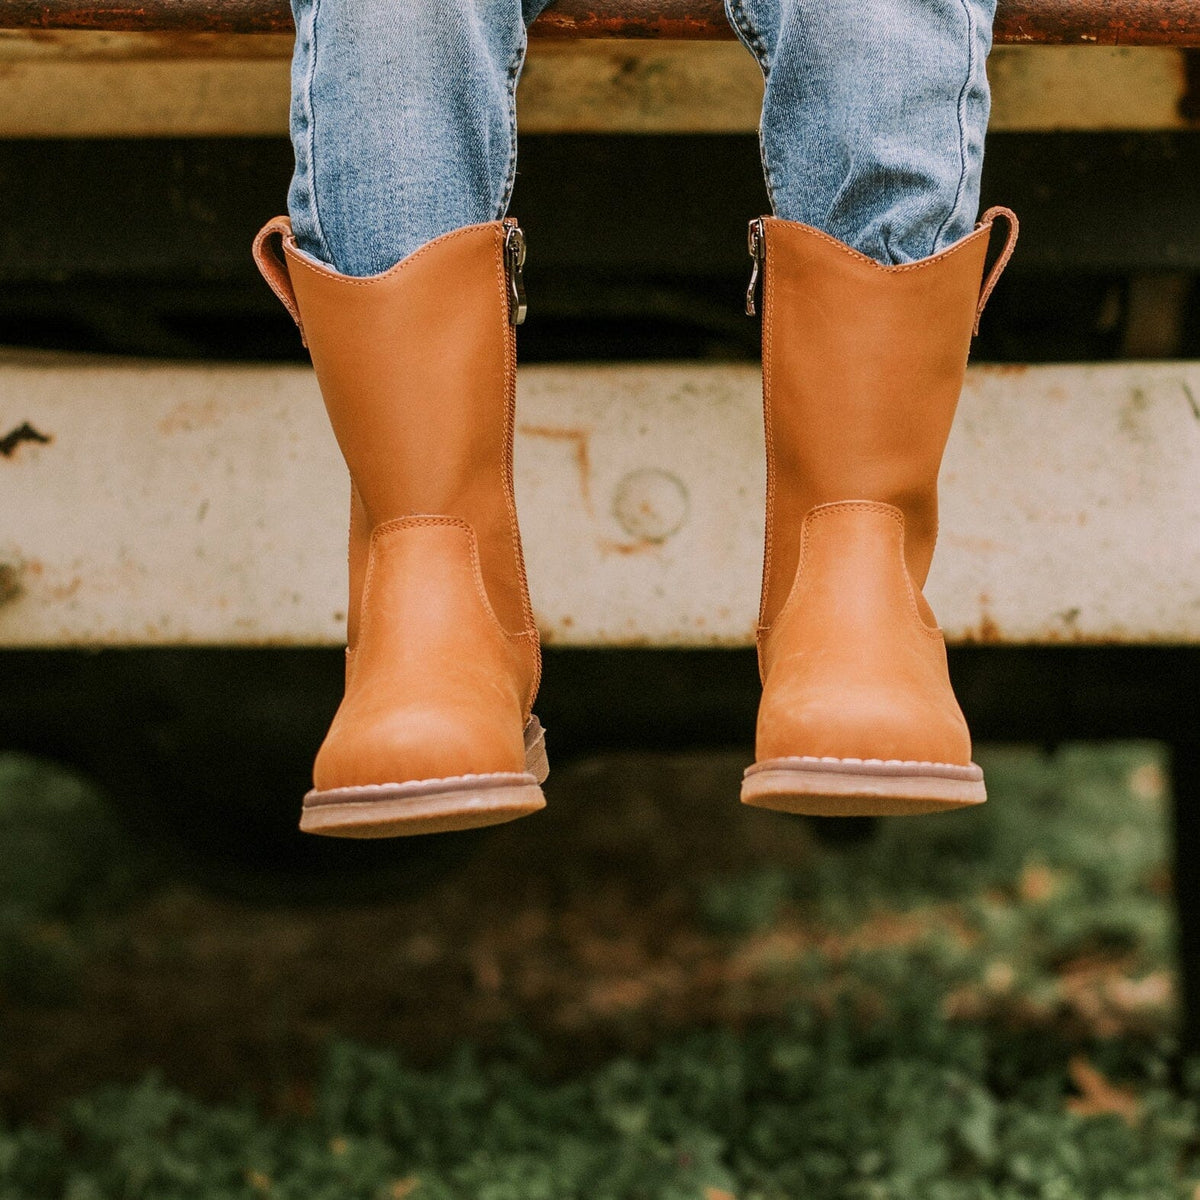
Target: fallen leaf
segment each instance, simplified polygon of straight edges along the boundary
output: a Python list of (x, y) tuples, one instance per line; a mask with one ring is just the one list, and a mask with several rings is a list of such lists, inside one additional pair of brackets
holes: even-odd
[(1040, 903), (1049, 899), (1057, 889), (1057, 883), (1054, 872), (1047, 865), (1034, 863), (1026, 866), (1020, 877), (1018, 888), (1021, 898), (1027, 902)]
[(1118, 1087), (1112, 1083), (1082, 1055), (1077, 1055), (1070, 1060), (1068, 1069), (1071, 1080), (1081, 1095), (1069, 1098), (1065, 1104), (1069, 1112), (1082, 1117), (1117, 1116), (1133, 1128), (1138, 1124), (1140, 1117), (1140, 1102), (1136, 1094), (1130, 1089)]
[(1159, 764), (1151, 762), (1140, 765), (1131, 772), (1128, 779), (1129, 788), (1137, 798), (1146, 801), (1160, 800), (1166, 794), (1167, 784), (1166, 776)]

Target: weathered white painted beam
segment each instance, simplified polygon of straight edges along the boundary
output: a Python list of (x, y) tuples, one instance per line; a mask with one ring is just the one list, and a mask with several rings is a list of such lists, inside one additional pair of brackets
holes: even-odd
[[(0, 645), (337, 643), (342, 639), (346, 481), (311, 374), (302, 368), (154, 365), (133, 362), (0, 357)], [(972, 369), (943, 473), (943, 534), (928, 593), (952, 639), (1021, 641), (1200, 642), (1200, 363)], [(527, 367), (521, 374), (516, 479), (535, 607), (547, 640), (560, 644), (746, 644), (752, 637), (761, 554), (763, 471), (758, 371), (751, 366)]]
[[(0, 31), (0, 137), (281, 135), (287, 131), (289, 37), (277, 35), (185, 35)], [(535, 42), (519, 91), (520, 122), (524, 132), (747, 132), (756, 129), (763, 82), (755, 62), (737, 42)], [(999, 47), (989, 63), (994, 89), (993, 130), (1169, 129), (1186, 127), (1179, 105), (1188, 88), (1184, 52), (1165, 48), (1055, 47)]]

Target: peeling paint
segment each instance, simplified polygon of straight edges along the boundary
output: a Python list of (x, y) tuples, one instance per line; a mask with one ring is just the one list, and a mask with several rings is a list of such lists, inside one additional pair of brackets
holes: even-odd
[(19, 445), (25, 442), (31, 442), (39, 444), (50, 444), (53, 440), (52, 436), (43, 433), (36, 429), (28, 422), (24, 422), (0, 438), (0, 454), (7, 458), (13, 457)]
[(168, 436), (176, 433), (191, 432), (219, 425), (224, 414), (222, 405), (218, 400), (210, 398), (200, 401), (184, 401), (179, 403), (157, 422), (156, 426), (160, 433)]
[(1198, 403), (1196, 397), (1191, 388), (1186, 381), (1181, 381), (1181, 387), (1190, 408), (1192, 415), (1199, 424), (1200, 422), (1200, 403)]
[(19, 567), (9, 563), (0, 563), (0, 606), (10, 604), (21, 598), (25, 590), (23, 584)]
[(660, 548), (660, 542), (648, 539), (641, 539), (629, 542), (620, 542), (609, 539), (598, 539), (596, 545), (602, 554), (615, 554), (628, 557), (652, 552)]
[(591, 492), (591, 466), (589, 445), (590, 431), (583, 428), (561, 428), (549, 426), (522, 424), (519, 429), (523, 435), (570, 443), (573, 447), (575, 463), (578, 469), (580, 493), (586, 509), (590, 514), (594, 511)]

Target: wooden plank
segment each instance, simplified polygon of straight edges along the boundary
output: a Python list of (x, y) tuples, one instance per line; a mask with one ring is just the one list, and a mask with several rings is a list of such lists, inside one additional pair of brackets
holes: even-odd
[[(156, 364), (8, 356), (0, 368), (0, 646), (338, 643), (342, 636), (346, 481), (311, 374), (304, 368)], [(954, 641), (1200, 643), (1200, 363), (971, 369), (943, 475), (943, 534), (928, 594)], [(743, 645), (752, 639), (761, 555), (763, 458), (758, 372), (753, 366), (526, 367), (520, 381), (517, 482), (535, 609), (548, 642), (576, 645)]]
[[(529, 133), (580, 132), (596, 133), (753, 132), (758, 128), (763, 84), (756, 62), (737, 44), (600, 43), (585, 53), (572, 43), (547, 43), (530, 54), (519, 90), (518, 109), (522, 131)], [(994, 50), (988, 65), (993, 98), (991, 131), (1158, 130), (1190, 127), (1182, 108), (1190, 86), (1184, 52), (1152, 48), (1016, 47)]]
[[(0, 34), (0, 137), (54, 137), (286, 135), (288, 116), (290, 38), (277, 35), (162, 35), (67, 32), (36, 34)], [(608, 42), (541, 42), (530, 53), (518, 94), (519, 120), (524, 133), (736, 133), (756, 130), (762, 95), (762, 78), (754, 59), (737, 43)], [(1190, 127), (1182, 112), (1189, 87), (1185, 53), (1157, 48), (1024, 47), (995, 50), (989, 65), (993, 86), (992, 130), (1157, 130)]]
[[(1192, 0), (1000, 0), (994, 29), (998, 43), (1076, 43), (1122, 45), (1152, 44), (1200, 47), (1200, 7)], [(107, 0), (102, 6), (77, 0), (0, 0), (0, 28), (88, 29), (254, 33), (285, 32), (293, 28), (288, 0)], [(618, 38), (730, 39), (733, 35), (724, 15), (722, 0), (556, 0), (531, 29), (535, 38)]]

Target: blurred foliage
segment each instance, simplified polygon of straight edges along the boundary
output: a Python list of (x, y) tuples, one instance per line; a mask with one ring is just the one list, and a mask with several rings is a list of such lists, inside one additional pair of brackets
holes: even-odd
[(105, 798), (85, 778), (54, 764), (21, 754), (0, 753), (0, 861), (0, 903), (40, 917), (71, 918), (121, 901), (129, 896), (137, 868), (135, 857)]
[(136, 880), (150, 868), (131, 848), (104, 797), (84, 778), (59, 766), (21, 754), (0, 754), (0, 932), (0, 999), (8, 994), (20, 999), (50, 1002), (69, 998), (83, 950), (81, 943), (89, 916), (127, 900), (136, 891)]
[(466, 1052), (436, 1073), (408, 1070), (394, 1054), (341, 1045), (331, 1055), (308, 1116), (267, 1120), (249, 1107), (207, 1107), (157, 1082), (92, 1095), (70, 1107), (55, 1130), (0, 1133), (0, 1195), (6, 1200), (58, 1196), (76, 1200), (207, 1200), (269, 1196), (297, 1200), (383, 1200), (410, 1195), (425, 1200), (692, 1200), (731, 1195), (743, 1200), (1078, 1200), (1177, 1200), (1191, 1196), (1199, 1178), (1196, 1093), (1167, 1089), (1165, 1060), (1155, 1054), (1112, 1064), (1139, 1088), (1136, 1117), (1073, 1114), (1063, 1103), (1069, 1071), (1050, 1038), (1034, 1071), (1015, 1074), (1001, 1065), (1010, 1048), (1004, 1036), (940, 1018), (933, 990), (917, 988), (885, 1022), (865, 1029), (853, 1013), (798, 1010), (783, 1026), (749, 1033), (703, 1032), (661, 1047), (646, 1061), (621, 1059), (565, 1084), (543, 1083), (524, 1062), (479, 1062)]
[[(514, 1037), (505, 1052), (461, 1052), (435, 1071), (414, 1069), (395, 1051), (338, 1043), (309, 1092), (284, 1111), (204, 1103), (154, 1077), (135, 1087), (94, 1091), (64, 1108), (50, 1126), (0, 1129), (0, 1200), (256, 1200), (585, 1200), (1179, 1200), (1200, 1196), (1200, 1069), (1177, 1079), (1160, 1009), (1170, 1004), (1165, 780), (1154, 747), (1130, 744), (1041, 753), (995, 747), (982, 755), (993, 801), (977, 811), (932, 819), (885, 822), (871, 842), (810, 856), (802, 866), (773, 864), (705, 880), (695, 890), (697, 921), (738, 953), (777, 954), (793, 1002), (784, 1018), (743, 1028), (707, 1028), (663, 1041), (642, 1058), (623, 1056), (565, 1078), (547, 1078), (535, 1040)], [(94, 802), (64, 783), (46, 807), (68, 861), (4, 876), (3, 886), (26, 929), (85, 922), (93, 878), (115, 897), (131, 876), (100, 824), (79, 839), (65, 829)]]
[(700, 900), (701, 911), (712, 929), (740, 935), (769, 927), (789, 902), (805, 914), (849, 929), (873, 912), (911, 912), (950, 902), (992, 949), (1041, 969), (1084, 949), (1134, 951), (1147, 962), (1165, 962), (1172, 949), (1168, 906), (1166, 780), (1154, 747), (1142, 742), (1098, 746), (1070, 745), (1045, 755), (1024, 747), (981, 747), (977, 757), (985, 769), (991, 803), (931, 819), (883, 821), (875, 835), (836, 852), (816, 856), (804, 869), (789, 872), (773, 864), (709, 882)]

